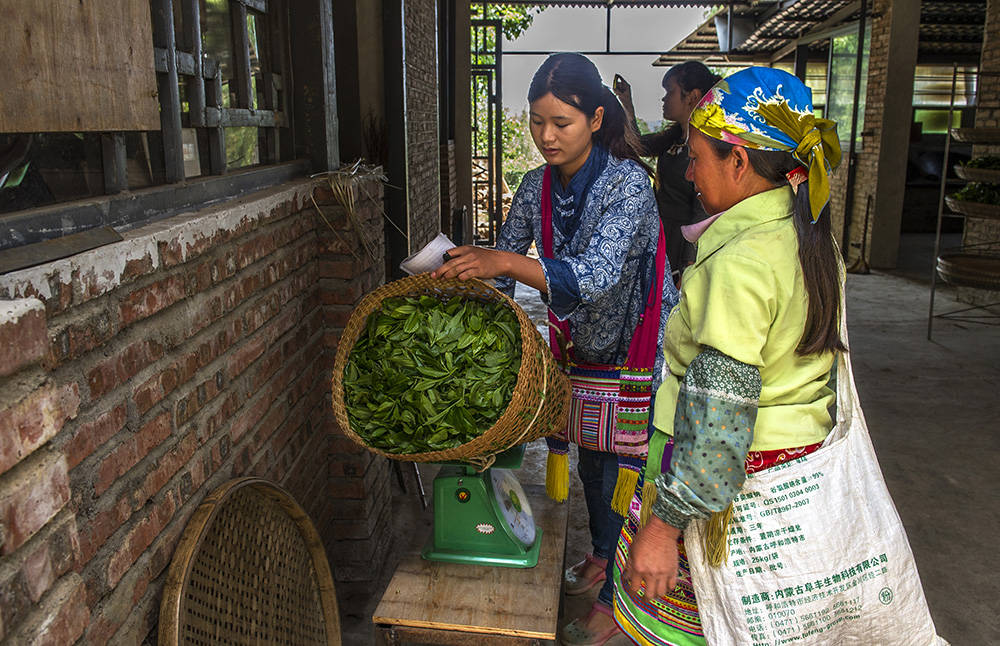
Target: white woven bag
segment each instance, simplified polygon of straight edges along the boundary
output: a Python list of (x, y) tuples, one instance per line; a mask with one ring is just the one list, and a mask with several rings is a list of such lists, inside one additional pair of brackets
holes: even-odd
[[(707, 564), (702, 539), (706, 523), (697, 520), (685, 531), (685, 543), (706, 642), (712, 646), (851, 645), (948, 646), (936, 633), (905, 532), (881, 473), (858, 400), (849, 352), (839, 355), (837, 373), (837, 423), (821, 448), (803, 458), (750, 475), (735, 502), (728, 540), (728, 559), (719, 569)], [(847, 342), (846, 323), (842, 323), (842, 339)]]

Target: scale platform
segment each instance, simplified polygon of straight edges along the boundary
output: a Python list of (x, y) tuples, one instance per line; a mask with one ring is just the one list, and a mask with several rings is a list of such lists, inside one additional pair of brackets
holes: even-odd
[(432, 536), (421, 553), (425, 560), (520, 568), (534, 568), (538, 562), (542, 531), (535, 525), (529, 500), (512, 471), (521, 465), (525, 449), (521, 444), (497, 455), (494, 465), (482, 472), (462, 463), (444, 463), (434, 481), (434, 526)]

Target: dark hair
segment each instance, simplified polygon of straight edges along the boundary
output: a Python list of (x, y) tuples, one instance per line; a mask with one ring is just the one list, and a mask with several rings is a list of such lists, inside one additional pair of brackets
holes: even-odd
[(529, 87), (528, 96), (529, 104), (549, 93), (561, 101), (581, 111), (589, 118), (593, 117), (598, 107), (605, 108), (601, 128), (592, 135), (593, 141), (602, 144), (611, 154), (620, 159), (630, 159), (636, 162), (652, 176), (652, 171), (641, 158), (638, 151), (640, 147), (638, 135), (629, 123), (624, 110), (614, 93), (602, 81), (596, 66), (584, 55), (573, 53), (560, 53), (549, 56), (537, 70)]
[[(838, 255), (831, 233), (829, 204), (824, 207), (817, 221), (813, 223), (809, 200), (808, 181), (799, 185), (794, 202), (794, 219), (798, 242), (798, 254), (808, 299), (808, 310), (805, 328), (797, 349), (800, 356), (829, 351), (843, 351), (847, 349), (839, 336), (841, 292)], [(786, 174), (802, 165), (790, 152), (760, 150), (745, 148), (749, 161), (757, 175), (778, 186), (787, 183)], [(707, 137), (717, 158), (723, 159), (732, 152), (735, 145)]]
[(681, 89), (686, 93), (696, 89), (700, 90), (703, 96), (722, 78), (712, 72), (709, 68), (699, 61), (688, 61), (671, 67), (664, 75), (662, 83), (665, 87), (668, 80), (673, 78)]

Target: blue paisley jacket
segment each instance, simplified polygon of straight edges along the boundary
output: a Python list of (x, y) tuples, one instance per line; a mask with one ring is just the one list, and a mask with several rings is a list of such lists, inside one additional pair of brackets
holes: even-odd
[[(659, 227), (659, 217), (654, 194), (648, 175), (636, 162), (608, 156), (607, 164), (590, 189), (579, 225), (570, 239), (565, 239), (558, 226), (553, 226), (553, 259), (541, 258), (548, 291), (541, 296), (558, 319), (569, 321), (576, 359), (581, 362), (620, 365), (624, 363), (636, 324), (645, 305), (653, 275)], [(496, 249), (525, 254), (533, 242), (541, 249), (541, 188), (545, 165), (525, 174), (514, 198), (496, 245)], [(678, 300), (678, 293), (669, 277), (664, 283), (658, 348), (662, 348), (663, 332), (668, 314)], [(515, 280), (504, 277), (496, 280), (497, 288), (512, 296)], [(654, 392), (662, 374), (663, 354), (658, 349), (654, 375)], [(668, 265), (664, 275), (671, 276)]]

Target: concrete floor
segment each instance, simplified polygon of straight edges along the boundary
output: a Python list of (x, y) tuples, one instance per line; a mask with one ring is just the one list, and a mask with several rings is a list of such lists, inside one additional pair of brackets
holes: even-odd
[[(1000, 579), (997, 575), (996, 545), (1000, 539), (1000, 482), (996, 472), (1000, 449), (995, 423), (1000, 410), (1000, 327), (935, 320), (933, 341), (926, 340), (929, 288), (919, 275), (929, 276), (934, 236), (909, 236), (903, 241), (905, 256), (898, 276), (879, 272), (848, 277), (848, 320), (856, 379), (864, 411), (886, 481), (904, 523), (939, 634), (956, 646), (1000, 644)], [(394, 511), (398, 519), (395, 554), (419, 549), (430, 532), (429, 511), (422, 511), (416, 498), (411, 465), (405, 465), (409, 494), (395, 486)], [(341, 599), (345, 645), (373, 644), (370, 617), (381, 595)], [(578, 480), (572, 497), (566, 563), (579, 561), (590, 545)], [(544, 483), (544, 442), (538, 441), (530, 447), (519, 477), (523, 483)], [(517, 292), (518, 300), (536, 322), (544, 319), (544, 308), (529, 289)], [(593, 595), (565, 598), (563, 623), (586, 611)], [(956, 307), (947, 289), (937, 291), (938, 312)], [(435, 467), (422, 465), (424, 487), (430, 485)], [(392, 566), (382, 573), (381, 590), (391, 577)], [(608, 646), (623, 646), (629, 642), (618, 636)]]

